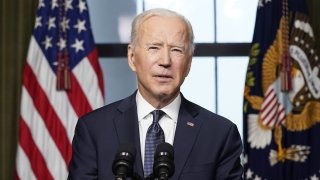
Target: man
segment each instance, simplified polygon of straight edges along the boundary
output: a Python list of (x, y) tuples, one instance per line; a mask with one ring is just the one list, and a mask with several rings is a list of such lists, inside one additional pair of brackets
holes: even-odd
[[(175, 173), (171, 179), (192, 180), (221, 179), (241, 179), (243, 169), (239, 158), (242, 151), (242, 143), (236, 126), (230, 121), (186, 100), (180, 92), (180, 88), (191, 67), (192, 56), (194, 48), (192, 28), (188, 20), (175, 12), (163, 9), (153, 9), (138, 15), (134, 20), (132, 25), (131, 42), (128, 46), (128, 63), (131, 69), (136, 73), (138, 82), (138, 91), (129, 97), (101, 108), (80, 118), (77, 125), (73, 142), (73, 154), (70, 166), (69, 179), (115, 179), (112, 170), (112, 163), (119, 144), (127, 142), (134, 144), (137, 152), (134, 168), (137, 173), (146, 178), (152, 171), (152, 164), (150, 154), (150, 129), (157, 127), (154, 132), (158, 133), (156, 143), (165, 141), (173, 145), (174, 153)], [(161, 110), (164, 114), (159, 121), (155, 121), (152, 114), (154, 110)]]

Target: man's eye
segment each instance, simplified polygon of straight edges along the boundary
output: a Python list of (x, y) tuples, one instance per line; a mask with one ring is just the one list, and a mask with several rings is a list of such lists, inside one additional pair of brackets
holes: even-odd
[(158, 50), (160, 48), (156, 46), (151, 46), (150, 45), (149, 50)]
[(171, 50), (174, 52), (182, 53), (183, 51), (181, 49), (175, 48)]

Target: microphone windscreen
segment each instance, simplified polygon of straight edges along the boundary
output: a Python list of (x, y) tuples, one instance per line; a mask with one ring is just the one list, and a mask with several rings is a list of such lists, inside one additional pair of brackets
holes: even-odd
[(153, 173), (155, 178), (159, 179), (160, 180), (167, 180), (171, 177), (173, 176), (175, 170), (174, 161), (174, 150), (172, 145), (168, 143), (162, 143), (157, 146), (156, 151), (154, 157), (154, 164), (153, 168), (154, 172)]
[(115, 158), (112, 164), (112, 171), (116, 177), (117, 178), (121, 179), (125, 179), (128, 177), (132, 177), (133, 175), (133, 168), (136, 154), (136, 150), (135, 148), (132, 144), (124, 143), (119, 145)]
[(124, 152), (128, 152), (129, 153), (134, 157), (136, 156), (136, 150), (133, 144), (127, 143), (123, 143), (119, 145), (118, 149), (117, 154)]
[(168, 155), (171, 157), (169, 158), (173, 158), (174, 156), (174, 150), (172, 145), (168, 143), (162, 143), (158, 145), (155, 152), (155, 156), (163, 155), (161, 153), (165, 152), (169, 154)]

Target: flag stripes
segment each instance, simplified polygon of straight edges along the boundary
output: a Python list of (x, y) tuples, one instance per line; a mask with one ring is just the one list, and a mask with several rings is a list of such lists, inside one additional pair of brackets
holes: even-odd
[(33, 73), (31, 69), (27, 63), (25, 66), (24, 76), (23, 81), (24, 81), (24, 85), (26, 89), (30, 95), (30, 97), (36, 97), (29, 101), (34, 103), (35, 107), (35, 111), (37, 111), (41, 117), (43, 121), (51, 136), (53, 140), (56, 144), (62, 155), (67, 165), (70, 160), (72, 148), (71, 149), (71, 144), (68, 139), (66, 131), (55, 111), (52, 107), (46, 95), (41, 88), (37, 82), (36, 76)]
[(37, 177), (37, 179), (53, 179), (47, 167), (44, 159), (40, 152), (40, 151), (37, 147), (36, 143), (33, 140), (30, 130), (21, 117), (20, 126), (20, 132), (21, 136), (23, 139), (20, 144), (27, 156), (29, 156), (33, 155), (34, 158), (31, 159), (31, 167), (33, 171)]
[(94, 86), (98, 87), (99, 85), (97, 79), (96, 74), (94, 70), (88, 60), (88, 58), (84, 58), (73, 70), (73, 74), (74, 74), (77, 80), (82, 82), (80, 85), (82, 89), (88, 98), (91, 108), (92, 106), (95, 110), (97, 108), (95, 104), (97, 104), (94, 102), (100, 101), (101, 104), (103, 101), (102, 95), (100, 90), (96, 89), (95, 90), (90, 86)]
[[(88, 55), (89, 56), (87, 56), (90, 63), (95, 72), (98, 77), (103, 77), (102, 71), (98, 61), (96, 60), (98, 57), (98, 53), (96, 48), (92, 50)], [(98, 82), (99, 86), (98, 86), (100, 90), (99, 92), (100, 92), (102, 97), (104, 97), (104, 85), (103, 80), (102, 78), (98, 78)], [(101, 101), (101, 99), (97, 99), (100, 101)]]
[(46, 162), (43, 157), (42, 154), (39, 149), (38, 149), (36, 144), (33, 140), (30, 130), (27, 125), (21, 117), (20, 122), (20, 136), (22, 141), (20, 142), (21, 147), (24, 151), (28, 157), (33, 156), (34, 158), (31, 162), (31, 167), (37, 178), (38, 179), (53, 179), (53, 178), (46, 165)]
[[(67, 94), (69, 101), (78, 117), (80, 117), (85, 112), (91, 111), (92, 109), (90, 104), (88, 101), (84, 92), (80, 86), (79, 82), (78, 84), (78, 79), (76, 78), (74, 73), (71, 73), (70, 76), (72, 89), (67, 92)], [(82, 80), (80, 79), (79, 79), (80, 81)]]
[[(46, 165), (51, 171), (55, 171), (61, 169), (60, 172), (55, 173), (51, 172), (52, 175), (56, 175), (54, 179), (62, 179), (57, 177), (59, 174), (63, 174), (65, 178), (67, 171), (67, 163), (64, 159), (56, 144), (54, 140), (50, 134), (49, 129), (47, 129), (44, 121), (35, 107), (32, 101), (32, 97), (28, 93), (25, 88), (22, 89), (23, 97), (22, 102), (25, 106), (21, 111), (21, 119), (25, 121), (26, 126), (22, 126), (22, 128), (28, 128), (32, 135), (27, 137), (22, 137), (19, 139), (21, 145), (25, 141), (30, 141), (35, 143), (33, 143), (39, 150), (39, 154), (34, 153), (32, 154), (26, 154), (30, 157), (37, 156), (43, 156)], [(31, 158), (30, 161), (31, 165), (39, 163)]]
[[(21, 165), (17, 167), (16, 171), (15, 169), (14, 179), (16, 180), (20, 180), (20, 177), (19, 179), (18, 174), (22, 174), (27, 175), (23, 178), (30, 180), (35, 180), (37, 179), (34, 174), (31, 168), (30, 162), (27, 156), (24, 151), (22, 149), (20, 144), (18, 144), (17, 151), (17, 161), (20, 162)], [(18, 133), (20, 133), (21, 131)]]
[(261, 109), (261, 114), (262, 124), (269, 127), (273, 127), (276, 125), (283, 123), (285, 119), (285, 111), (283, 106), (279, 100), (275, 91), (271, 86), (267, 91), (262, 104)]

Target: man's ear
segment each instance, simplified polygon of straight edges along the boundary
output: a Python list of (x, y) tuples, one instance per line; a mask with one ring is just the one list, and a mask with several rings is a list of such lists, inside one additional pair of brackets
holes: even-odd
[(135, 57), (134, 48), (132, 44), (129, 44), (128, 47), (127, 52), (128, 64), (131, 70), (135, 72), (136, 70), (135, 61)]
[(189, 61), (188, 59), (187, 70), (185, 78), (186, 77), (187, 77), (190, 71), (192, 62), (192, 56), (191, 54)]

